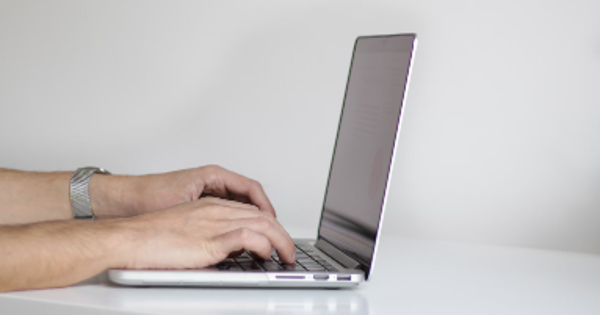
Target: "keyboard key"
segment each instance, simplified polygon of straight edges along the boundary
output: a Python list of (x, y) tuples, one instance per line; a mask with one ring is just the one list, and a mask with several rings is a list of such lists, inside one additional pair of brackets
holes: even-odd
[(237, 257), (236, 258), (236, 259), (241, 258), (251, 258), (251, 254), (247, 251), (245, 251), (242, 253)]
[(312, 250), (312, 245), (308, 244), (297, 244), (297, 246), (296, 247), (301, 250), (306, 252), (308, 250)]
[(239, 256), (241, 257), (237, 257), (236, 256), (235, 261), (239, 262), (248, 261), (252, 261), (254, 260), (250, 257), (244, 256)]
[(326, 271), (326, 269), (324, 267), (320, 266), (305, 266), (308, 271)]
[(271, 261), (266, 261), (266, 262), (259, 264), (267, 271), (279, 271), (284, 269), (280, 266), (280, 265), (275, 262)]
[(238, 262), (238, 263), (243, 270), (246, 271), (263, 271), (263, 269), (254, 261), (241, 261), (243, 262)]
[(281, 271), (296, 272), (304, 272), (306, 271), (301, 265), (295, 264), (297, 265), (283, 265), (283, 270)]
[(236, 267), (239, 269), (238, 265), (233, 261), (224, 261), (214, 266), (220, 270), (231, 270), (232, 267)]
[(299, 261), (298, 263), (304, 266), (304, 267), (316, 265), (316, 266), (320, 266), (320, 264), (312, 260), (308, 261)]
[(228, 269), (226, 270), (229, 271), (245, 271), (242, 268), (237, 265), (233, 266), (232, 266)]

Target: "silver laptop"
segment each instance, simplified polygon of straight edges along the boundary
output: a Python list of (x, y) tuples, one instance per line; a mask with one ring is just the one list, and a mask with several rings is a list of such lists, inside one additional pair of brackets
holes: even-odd
[(348, 81), (326, 190), (317, 240), (296, 240), (297, 260), (294, 265), (282, 264), (276, 253), (268, 260), (257, 259), (248, 253), (224, 261), (214, 266), (193, 270), (139, 270), (113, 269), (109, 271), (109, 278), (118, 284), (138, 286), (205, 286), (252, 287), (340, 287), (355, 286), (367, 279), (373, 270), (385, 207), (403, 109), (407, 92), (412, 62), (417, 42), (415, 34), (360, 36), (355, 43)]

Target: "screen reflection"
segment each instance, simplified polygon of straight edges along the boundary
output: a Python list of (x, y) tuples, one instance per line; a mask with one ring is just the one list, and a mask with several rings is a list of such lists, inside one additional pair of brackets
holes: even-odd
[(142, 311), (153, 313), (184, 314), (313, 314), (346, 314), (365, 315), (369, 313), (367, 304), (364, 298), (352, 290), (268, 289), (257, 290), (216, 288), (208, 289), (180, 288), (151, 288), (143, 289), (127, 288), (123, 290), (114, 290), (108, 291), (104, 299), (108, 304), (121, 310)]

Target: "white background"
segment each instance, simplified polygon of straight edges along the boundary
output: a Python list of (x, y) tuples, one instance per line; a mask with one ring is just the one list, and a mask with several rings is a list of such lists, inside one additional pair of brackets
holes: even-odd
[(262, 181), (284, 225), (316, 230), (354, 41), (358, 35), (418, 32), (419, 46), (399, 146), (385, 226), (386, 233), (435, 239), (596, 252), (600, 252), (600, 4), (594, 0), (544, 1), (303, 1), (0, 1), (0, 166), (29, 170), (70, 170), (87, 165), (103, 166), (115, 173), (134, 174), (161, 172), (215, 163)]

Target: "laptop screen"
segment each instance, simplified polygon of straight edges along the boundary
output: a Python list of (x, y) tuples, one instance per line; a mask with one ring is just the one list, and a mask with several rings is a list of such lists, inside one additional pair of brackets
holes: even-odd
[(356, 42), (353, 56), (326, 193), (323, 212), (319, 229), (319, 238), (327, 241), (359, 262), (368, 277), (371, 264), (386, 193), (405, 91), (407, 84), (415, 39), (415, 34), (369, 37), (359, 37)]

